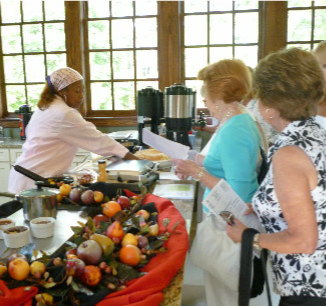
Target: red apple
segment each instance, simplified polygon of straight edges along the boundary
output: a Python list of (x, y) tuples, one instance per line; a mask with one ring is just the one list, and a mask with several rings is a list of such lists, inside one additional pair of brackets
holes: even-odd
[(90, 205), (94, 203), (94, 192), (91, 190), (88, 190), (84, 191), (81, 195), (81, 199), (82, 203), (86, 205)]
[(79, 277), (82, 275), (85, 265), (84, 261), (78, 258), (71, 258), (73, 259), (68, 259), (66, 263), (66, 270), (68, 274), (68, 275), (72, 275), (78, 277)]
[(110, 220), (110, 218), (102, 214), (99, 214), (93, 217), (93, 221), (95, 226), (100, 225), (100, 222), (106, 222)]
[(130, 199), (128, 197), (124, 196), (119, 196), (117, 200), (117, 201), (120, 205), (122, 208), (123, 209), (129, 208), (131, 204), (130, 201)]
[(96, 265), (100, 262), (102, 255), (102, 249), (100, 245), (94, 240), (87, 240), (80, 244), (77, 249), (77, 257), (82, 260), (87, 264), (92, 265)]

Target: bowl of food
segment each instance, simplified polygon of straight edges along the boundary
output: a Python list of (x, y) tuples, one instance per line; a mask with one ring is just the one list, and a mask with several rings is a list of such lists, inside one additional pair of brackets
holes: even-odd
[(15, 222), (13, 220), (7, 219), (0, 219), (0, 239), (3, 239), (3, 231), (11, 227), (15, 226)]
[(15, 226), (8, 228), (3, 231), (3, 235), (5, 244), (8, 248), (18, 248), (22, 247), (30, 242), (30, 234), (29, 236), (30, 231), (28, 227), (24, 226)]
[(54, 231), (55, 219), (51, 217), (39, 217), (31, 220), (30, 223), (31, 230), (33, 237), (38, 238), (45, 238), (52, 237), (54, 233)]

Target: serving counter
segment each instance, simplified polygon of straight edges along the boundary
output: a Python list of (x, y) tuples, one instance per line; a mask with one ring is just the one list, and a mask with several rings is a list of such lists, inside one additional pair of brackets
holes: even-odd
[[(42, 250), (49, 254), (51, 254), (64, 244), (64, 242), (70, 238), (73, 233), (70, 226), (77, 225), (78, 220), (84, 223), (87, 220), (82, 216), (80, 211), (74, 211), (58, 210), (57, 219), (55, 226), (55, 233), (53, 237), (44, 239), (30, 238), (36, 245), (36, 250)], [(183, 280), (183, 269), (181, 269), (174, 277), (167, 288), (164, 289), (164, 299), (160, 305), (167, 305), (171, 306), (176, 305), (181, 305), (181, 292)], [(193, 214), (193, 210), (195, 201), (195, 191), (192, 196), (185, 199), (170, 199), (185, 219), (188, 234), (190, 233)], [(169, 179), (160, 179), (155, 183), (156, 185), (173, 184), (185, 184), (194, 185), (195, 183), (191, 181), (184, 181)], [(25, 225), (22, 209), (8, 217), (16, 222), (16, 225)], [(0, 259), (8, 256), (16, 250), (14, 249), (6, 249), (3, 240), (0, 240)], [(155, 186), (154, 186), (149, 190), (152, 194)]]

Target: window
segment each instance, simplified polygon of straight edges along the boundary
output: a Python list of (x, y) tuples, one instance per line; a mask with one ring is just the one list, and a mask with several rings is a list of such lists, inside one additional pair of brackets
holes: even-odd
[(91, 111), (107, 111), (108, 115), (113, 111), (123, 113), (127, 111), (135, 111), (135, 102), (137, 91), (148, 86), (158, 87), (158, 70), (157, 25), (157, 1), (88, 1), (87, 19), (88, 35), (88, 64), (89, 94), (88, 98), (91, 102)]
[(9, 112), (14, 112), (21, 105), (27, 103), (33, 106), (37, 103), (39, 96), (45, 83), (45, 76), (58, 68), (66, 65), (66, 53), (64, 27), (64, 1), (32, 1), (11, 1), (9, 5), (6, 1), (1, 1), (1, 54), (2, 60), (0, 63), (0, 67), (3, 71), (4, 80), (3, 81), (4, 85), (1, 96), (3, 108)]
[(288, 21), (287, 44), (289, 47), (292, 46), (301, 47), (308, 50), (314, 49), (315, 46), (321, 41), (326, 39), (326, 1), (317, 1), (289, 0), (288, 3)]
[[(213, 1), (209, 2), (203, 1), (191, 1), (189, 0), (184, 2), (184, 38), (185, 78), (187, 86), (196, 88), (199, 93), (200, 86), (200, 82), (195, 80), (199, 70), (208, 64), (227, 58), (237, 58), (242, 60), (251, 67), (255, 67), (258, 61), (258, 52), (259, 16), (258, 1)], [(205, 107), (198, 96), (197, 98), (197, 107)]]

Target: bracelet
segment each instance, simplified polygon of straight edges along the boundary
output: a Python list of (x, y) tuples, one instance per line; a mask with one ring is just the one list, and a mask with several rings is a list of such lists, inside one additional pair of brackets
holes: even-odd
[(253, 246), (255, 250), (260, 251), (262, 250), (262, 248), (259, 244), (259, 240), (260, 234), (258, 233), (254, 235), (253, 238)]
[(192, 179), (196, 181), (200, 181), (203, 176), (204, 176), (205, 172), (205, 168), (201, 168), (199, 172), (194, 176), (192, 176)]

